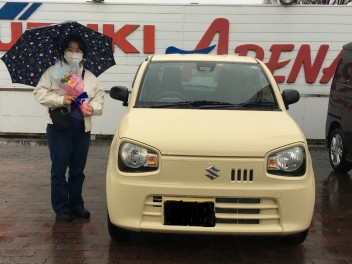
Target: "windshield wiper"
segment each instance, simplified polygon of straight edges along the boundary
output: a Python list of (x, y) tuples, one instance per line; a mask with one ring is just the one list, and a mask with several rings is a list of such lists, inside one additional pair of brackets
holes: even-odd
[(242, 103), (241, 103), (236, 106), (243, 107), (278, 107), (278, 106), (276, 102), (264, 101), (250, 101)]
[(179, 102), (163, 104), (158, 104), (150, 106), (150, 108), (158, 108), (177, 107), (188, 107), (207, 108), (211, 108), (216, 107), (214, 108), (227, 107), (231, 107), (236, 105), (230, 103), (224, 102), (213, 101), (205, 100), (196, 100), (198, 101), (193, 101)]
[(226, 102), (215, 101), (205, 100), (195, 100), (197, 101), (176, 102), (172, 103), (156, 104), (148, 107), (153, 108), (182, 108), (186, 107), (187, 108), (193, 108), (191, 107), (202, 109), (208, 109), (229, 108), (236, 108), (238, 109), (250, 107), (257, 108), (276, 108), (278, 107), (277, 103), (268, 101), (250, 101), (238, 104), (234, 104)]

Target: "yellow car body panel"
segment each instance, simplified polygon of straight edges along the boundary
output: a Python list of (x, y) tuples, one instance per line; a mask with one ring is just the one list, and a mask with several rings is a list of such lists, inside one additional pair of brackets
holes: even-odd
[[(106, 179), (106, 189), (108, 213), (111, 224), (122, 229), (138, 231), (214, 234), (227, 234), (286, 235), (299, 233), (309, 229), (313, 214), (315, 195), (315, 183), (312, 162), (306, 140), (299, 127), (287, 112), (281, 93), (271, 73), (261, 61), (252, 58), (233, 56), (203, 55), (155, 55), (142, 63), (134, 81), (127, 109), (117, 129), (111, 146)], [(278, 107), (277, 111), (266, 111), (255, 109), (248, 110), (181, 108), (135, 107), (150, 62), (179, 62), (194, 61), (198, 62), (237, 63), (251, 64), (261, 68), (271, 86)], [(121, 171), (118, 165), (119, 149), (122, 142), (128, 142), (150, 150), (158, 155), (158, 165), (155, 170), (145, 171)], [(191, 203), (205, 211), (202, 204), (209, 203), (214, 205), (214, 219), (213, 226), (166, 224), (171, 219), (166, 208), (168, 201), (175, 201), (177, 206), (191, 208)], [(288, 176), (269, 173), (267, 169), (268, 157), (274, 153), (299, 146), (305, 151), (305, 172), (298, 176)]]

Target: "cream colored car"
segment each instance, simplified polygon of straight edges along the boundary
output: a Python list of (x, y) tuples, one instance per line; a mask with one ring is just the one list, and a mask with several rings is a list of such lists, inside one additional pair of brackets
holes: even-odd
[(122, 238), (131, 231), (168, 232), (202, 234), (251, 235), (280, 235), (289, 243), (302, 243), (306, 238), (312, 218), (315, 198), (315, 183), (311, 158), (305, 137), (287, 111), (288, 105), (299, 101), (299, 93), (294, 90), (285, 90), (281, 93), (268, 68), (259, 60), (247, 57), (210, 55), (153, 55), (142, 62), (137, 73), (130, 94), (126, 87), (113, 87), (109, 93), (112, 98), (122, 101), (127, 109), (116, 131), (111, 147), (107, 170), (106, 185), (109, 233), (113, 239)]

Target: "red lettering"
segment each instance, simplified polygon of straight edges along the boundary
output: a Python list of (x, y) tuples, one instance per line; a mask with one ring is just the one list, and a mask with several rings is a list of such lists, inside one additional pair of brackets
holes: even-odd
[(275, 70), (279, 69), (283, 67), (288, 64), (291, 60), (287, 60), (279, 62), (280, 57), (281, 53), (287, 51), (291, 51), (295, 48), (293, 44), (275, 44), (271, 46), (270, 50), (272, 53), (271, 58), (270, 56), (269, 62), (265, 63), (274, 76), (275, 80), (279, 83), (283, 83), (285, 80), (285, 76), (275, 76), (274, 74)]
[(144, 53), (153, 54), (155, 50), (155, 26), (151, 25), (146, 25), (143, 27), (144, 33)]
[[(291, 83), (295, 82), (301, 69), (303, 68), (305, 79), (307, 83), (315, 83), (320, 71), (329, 49), (329, 45), (321, 45), (317, 53), (315, 60), (312, 62), (310, 45), (304, 43), (300, 48), (287, 79), (287, 83)], [(228, 54), (229, 36), (229, 30), (230, 24), (228, 19), (224, 18), (218, 18), (213, 21), (200, 40), (195, 49), (203, 49), (209, 47), (217, 34), (218, 37), (217, 50), (217, 54)], [(114, 43), (113, 47), (118, 46), (124, 53), (139, 53), (136, 47), (131, 44), (126, 38), (141, 25), (124, 25), (119, 30), (115, 31), (113, 24), (103, 24), (103, 33), (108, 36), (112, 37)], [(278, 83), (283, 83), (287, 77), (281, 75), (275, 76), (275, 71), (284, 67), (292, 60), (290, 59), (280, 61), (281, 54), (284, 52), (291, 52), (294, 48), (294, 44), (275, 44), (270, 47), (271, 55), (269, 60), (266, 64)], [(153, 54), (155, 51), (155, 25), (143, 25), (143, 52), (147, 54)], [(235, 48), (234, 52), (241, 56), (251, 56), (263, 60), (265, 56), (264, 50), (261, 46), (254, 44), (243, 44)], [(0, 42), (0, 51), (6, 51), (10, 49), (21, 36), (23, 27), (21, 22), (11, 22), (11, 39), (8, 43)], [(323, 75), (319, 81), (320, 83), (325, 84), (329, 82), (332, 78), (341, 56), (341, 51), (331, 64), (322, 70)], [(27, 28), (49, 25), (53, 23), (31, 22), (26, 23)], [(98, 31), (98, 24), (87, 24), (87, 26), (93, 30)]]
[(248, 53), (251, 51), (255, 52), (255, 58), (260, 59), (258, 60), (263, 60), (264, 58), (264, 50), (260, 46), (253, 44), (243, 44), (245, 45), (241, 45), (235, 48), (235, 53), (238, 53), (239, 56), (248, 56)]
[(7, 43), (4, 43), (0, 41), (0, 51), (6, 51), (10, 49), (20, 37), (22, 33), (22, 23), (20, 22), (11, 22), (11, 41)]
[(323, 62), (329, 48), (329, 45), (321, 45), (319, 49), (315, 60), (312, 66), (311, 61), (311, 53), (310, 46), (304, 43), (300, 48), (293, 66), (288, 78), (287, 82), (292, 83), (296, 81), (299, 71), (303, 65), (305, 77), (307, 83), (314, 83), (317, 78)]
[(35, 22), (28, 22), (27, 25), (27, 29), (35, 27), (38, 27), (45, 26), (53, 24), (54, 23), (45, 23), (39, 22), (41, 23), (37, 22), (39, 23)]
[(127, 36), (139, 27), (139, 25), (126, 25), (122, 27), (122, 28), (115, 32), (114, 29), (114, 25), (112, 24), (104, 24), (103, 27), (103, 33), (113, 38), (114, 43), (124, 52), (127, 53), (139, 53), (139, 51), (128, 41), (126, 39)]
[(320, 83), (324, 83), (322, 84), (328, 83), (333, 76), (336, 68), (340, 60), (340, 59), (342, 52), (341, 50), (329, 67), (324, 68), (323, 71), (323, 75), (321, 79), (320, 78)]
[(228, 19), (222, 18), (217, 18), (219, 19), (215, 19), (207, 30), (202, 38), (199, 42), (195, 49), (197, 50), (206, 48), (210, 46), (213, 39), (216, 33), (219, 33), (219, 38), (217, 48), (217, 54), (221, 55), (224, 54), (228, 54), (229, 32), (229, 23)]
[(95, 31), (98, 31), (98, 24), (87, 24), (87, 27)]

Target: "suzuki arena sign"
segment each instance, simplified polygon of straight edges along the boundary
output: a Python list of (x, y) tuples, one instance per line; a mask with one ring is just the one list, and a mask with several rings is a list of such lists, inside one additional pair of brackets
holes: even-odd
[[(298, 48), (297, 54), (294, 58), (286, 60), (281, 59), (281, 54), (292, 52), (295, 48), (295, 44), (272, 44), (270, 48), (270, 56), (269, 60), (266, 64), (273, 74), (278, 83), (295, 83), (299, 72), (303, 68), (306, 83), (315, 83), (320, 72), (322, 76), (319, 80), (320, 83), (325, 84), (329, 82), (333, 76), (336, 66), (341, 55), (341, 51), (329, 66), (324, 68), (322, 66), (329, 48), (328, 44), (320, 45), (316, 57), (312, 59), (311, 48), (309, 44), (301, 44)], [(113, 38), (113, 42), (124, 54), (135, 53), (154, 54), (155, 50), (155, 35), (156, 25), (150, 25), (128, 24), (116, 29), (114, 24), (102, 23), (103, 33)], [(221, 55), (225, 54), (229, 54), (229, 37), (230, 23), (228, 19), (224, 18), (217, 18), (212, 22), (195, 48), (195, 50), (187, 51), (175, 48), (171, 50), (181, 53), (194, 53), (207, 51), (208, 53), (217, 48), (217, 54)], [(24, 29), (24, 23), (26, 29), (53, 24), (48, 22), (47, 23), (29, 22), (25, 23), (21, 22), (11, 22), (11, 38), (9, 42), (5, 43), (0, 40), (0, 51), (7, 51), (17, 40), (21, 35)], [(249, 52), (254, 52), (256, 58), (263, 61), (265, 51), (260, 45), (254, 44), (243, 44), (232, 49), (234, 53), (240, 56), (249, 56)], [(142, 33), (143, 45), (143, 49), (139, 50), (128, 40), (128, 36), (142, 26), (143, 28)], [(293, 65), (289, 72), (288, 76), (275, 75), (275, 71), (284, 67), (292, 60), (294, 61)], [(88, 27), (94, 30), (98, 30), (98, 24), (87, 24)], [(210, 46), (214, 39), (215, 35), (218, 35), (218, 44)], [(167, 52), (174, 47), (170, 47), (165, 51)]]

